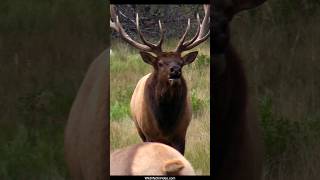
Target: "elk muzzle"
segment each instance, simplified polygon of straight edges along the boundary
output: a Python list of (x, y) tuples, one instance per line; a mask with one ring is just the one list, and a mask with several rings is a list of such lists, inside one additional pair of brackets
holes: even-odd
[(171, 86), (177, 84), (181, 83), (180, 82), (181, 74), (181, 66), (177, 65), (174, 65), (170, 67), (169, 72), (170, 70), (169, 75), (169, 83)]

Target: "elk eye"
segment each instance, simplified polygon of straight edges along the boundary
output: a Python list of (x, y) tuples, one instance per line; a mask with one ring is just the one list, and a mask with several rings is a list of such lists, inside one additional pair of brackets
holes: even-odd
[(162, 62), (158, 62), (159, 67), (162, 67), (163, 65), (163, 63)]

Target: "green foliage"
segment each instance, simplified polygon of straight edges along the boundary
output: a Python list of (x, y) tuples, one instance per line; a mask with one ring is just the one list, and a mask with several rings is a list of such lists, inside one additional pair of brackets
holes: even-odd
[(129, 116), (129, 110), (128, 103), (118, 102), (120, 101), (115, 101), (111, 106), (110, 111), (110, 115), (111, 119), (116, 120), (124, 119), (125, 118)]
[(204, 54), (199, 53), (199, 56), (198, 54), (197, 58), (195, 62), (194, 61), (196, 68), (201, 68), (199, 69), (204, 68), (210, 66), (210, 57)]
[[(297, 152), (301, 147), (310, 148), (314, 140), (319, 141), (320, 133), (319, 129), (320, 125), (319, 118), (306, 119), (299, 121), (293, 121), (284, 117), (279, 117), (274, 114), (272, 108), (273, 103), (271, 98), (267, 96), (262, 98), (260, 105), (260, 109), (261, 125), (263, 128), (263, 136), (265, 145), (266, 155), (266, 160), (268, 163), (268, 165), (274, 165), (278, 163), (289, 152)], [(286, 163), (294, 162), (294, 159), (288, 159)]]
[(7, 133), (0, 139), (0, 179), (65, 179), (67, 176), (63, 152), (63, 141), (65, 119), (70, 109), (73, 99), (74, 92), (70, 89), (70, 85), (63, 84), (57, 88), (52, 87), (24, 94), (17, 98), (17, 102), (16, 106), (17, 112), (17, 124)]
[(9, 141), (1, 142), (0, 151), (0, 179), (6, 179), (18, 180), (21, 179), (32, 179), (36, 180), (47, 179), (65, 179), (67, 176), (63, 153), (63, 124), (51, 124), (47, 123), (39, 129), (28, 127), (21, 125), (11, 130), (15, 131), (15, 135)]
[(272, 158), (278, 157), (286, 151), (289, 145), (291, 145), (294, 140), (292, 137), (296, 131), (292, 131), (293, 129), (293, 123), (288, 120), (283, 118), (277, 119), (275, 118), (273, 113), (272, 112), (272, 102), (270, 98), (266, 97), (265, 96), (262, 100), (261, 105), (261, 120), (262, 126), (264, 129), (264, 141), (266, 146), (267, 158), (271, 159)]
[(193, 113), (196, 114), (202, 111), (206, 105), (207, 105), (205, 100), (202, 99), (197, 96), (197, 91), (194, 89), (192, 89), (191, 92), (191, 100)]

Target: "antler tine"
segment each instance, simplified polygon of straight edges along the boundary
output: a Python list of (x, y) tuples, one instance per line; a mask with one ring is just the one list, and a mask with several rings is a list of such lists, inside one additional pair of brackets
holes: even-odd
[(186, 47), (185, 47), (184, 51), (190, 50), (191, 49), (197, 46), (203, 42), (206, 41), (210, 34), (210, 30), (208, 30), (208, 33), (204, 36), (202, 38), (198, 38), (195, 42)]
[(183, 44), (183, 46), (187, 46), (194, 42), (198, 37), (200, 32), (201, 26), (200, 18), (198, 12), (197, 14), (197, 20), (198, 24), (197, 31), (193, 38), (188, 41), (187, 42)]
[(154, 47), (155, 45), (151, 43), (146, 40), (145, 39), (142, 34), (141, 30), (140, 29), (139, 20), (139, 16), (137, 12), (136, 15), (136, 25), (137, 31), (140, 37), (140, 38), (144, 44), (148, 45), (146, 46)]
[(144, 44), (142, 44), (134, 40), (126, 33), (121, 24), (118, 17), (115, 12), (115, 6), (111, 4), (110, 9), (111, 17), (115, 18), (116, 20), (115, 22), (110, 19), (110, 28), (114, 29), (116, 31), (120, 34), (121, 38), (134, 47), (138, 49), (143, 51), (152, 52), (156, 54), (161, 53), (161, 47), (159, 47), (148, 42), (144, 39), (141, 33), (139, 26), (138, 14), (137, 13), (137, 18), (136, 20), (137, 24), (137, 29), (139, 33), (141, 39)]
[(116, 20), (115, 25), (118, 30), (118, 31), (115, 29), (118, 33), (119, 32), (121, 36), (126, 42), (135, 47), (138, 49), (145, 51), (151, 51), (151, 48), (148, 46), (135, 41), (136, 40), (134, 40), (126, 33), (121, 24), (119, 21), (119, 17), (117, 16), (116, 16)]
[(112, 19), (115, 19), (116, 17), (116, 10), (115, 5), (110, 5), (110, 14)]
[(204, 5), (204, 7), (205, 15), (203, 20), (201, 26), (205, 26), (203, 27), (201, 27), (201, 31), (200, 32), (199, 37), (203, 37), (205, 32), (206, 28), (209, 28), (206, 26), (209, 26), (210, 20), (210, 5)]
[(115, 6), (114, 5), (110, 5), (110, 12), (111, 16), (110, 20), (110, 27), (116, 31), (119, 32), (119, 30), (116, 26), (115, 24), (111, 19), (114, 19), (112, 20), (116, 19), (115, 10)]
[(159, 25), (160, 33), (161, 33), (159, 42), (156, 44), (151, 43), (146, 40), (145, 39), (142, 34), (141, 29), (140, 31), (139, 21), (139, 17), (137, 12), (136, 19), (136, 24), (139, 35), (144, 44), (148, 45), (147, 46), (151, 47), (152, 51), (153, 52), (157, 54), (162, 53), (162, 44), (164, 36), (164, 33), (162, 27), (160, 19), (159, 21)]
[(164, 33), (161, 22), (159, 19), (159, 29), (161, 36), (160, 34), (160, 39), (157, 44), (156, 46), (160, 48), (161, 48), (163, 41), (164, 37)]
[(111, 28), (118, 32), (119, 31), (116, 26), (114, 22), (110, 20), (110, 28)]
[(175, 50), (176, 52), (180, 52), (182, 50), (184, 41), (185, 41), (186, 36), (190, 28), (190, 17), (188, 20), (188, 24), (185, 32), (179, 41), (179, 42)]
[(210, 5), (204, 5), (205, 16), (201, 24), (200, 23), (200, 19), (198, 13), (197, 15), (198, 25), (198, 29), (195, 35), (192, 39), (187, 42), (180, 45), (179, 48), (176, 48), (176, 52), (182, 53), (181, 52), (189, 50), (195, 47), (203, 42), (208, 38), (210, 34), (210, 30), (208, 30), (207, 34), (205, 34), (205, 30), (208, 28), (210, 20), (209, 18), (210, 14)]

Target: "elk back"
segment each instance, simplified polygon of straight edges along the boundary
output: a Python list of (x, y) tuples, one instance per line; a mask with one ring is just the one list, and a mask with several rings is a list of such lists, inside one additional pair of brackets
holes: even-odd
[(176, 150), (171, 147), (161, 143), (142, 143), (123, 148), (124, 149), (117, 150), (110, 155), (110, 175), (154, 175), (152, 176), (161, 175), (196, 175), (190, 163)]
[(106, 170), (108, 169), (109, 161), (107, 147), (108, 149), (109, 125), (109, 115), (107, 114), (109, 109), (109, 85), (108, 81), (109, 49), (106, 49), (90, 66), (88, 71), (73, 103), (65, 130), (65, 140), (64, 144), (65, 152), (65, 157), (70, 174), (73, 179), (82, 180), (96, 179), (97, 180), (107, 179), (108, 174)]

